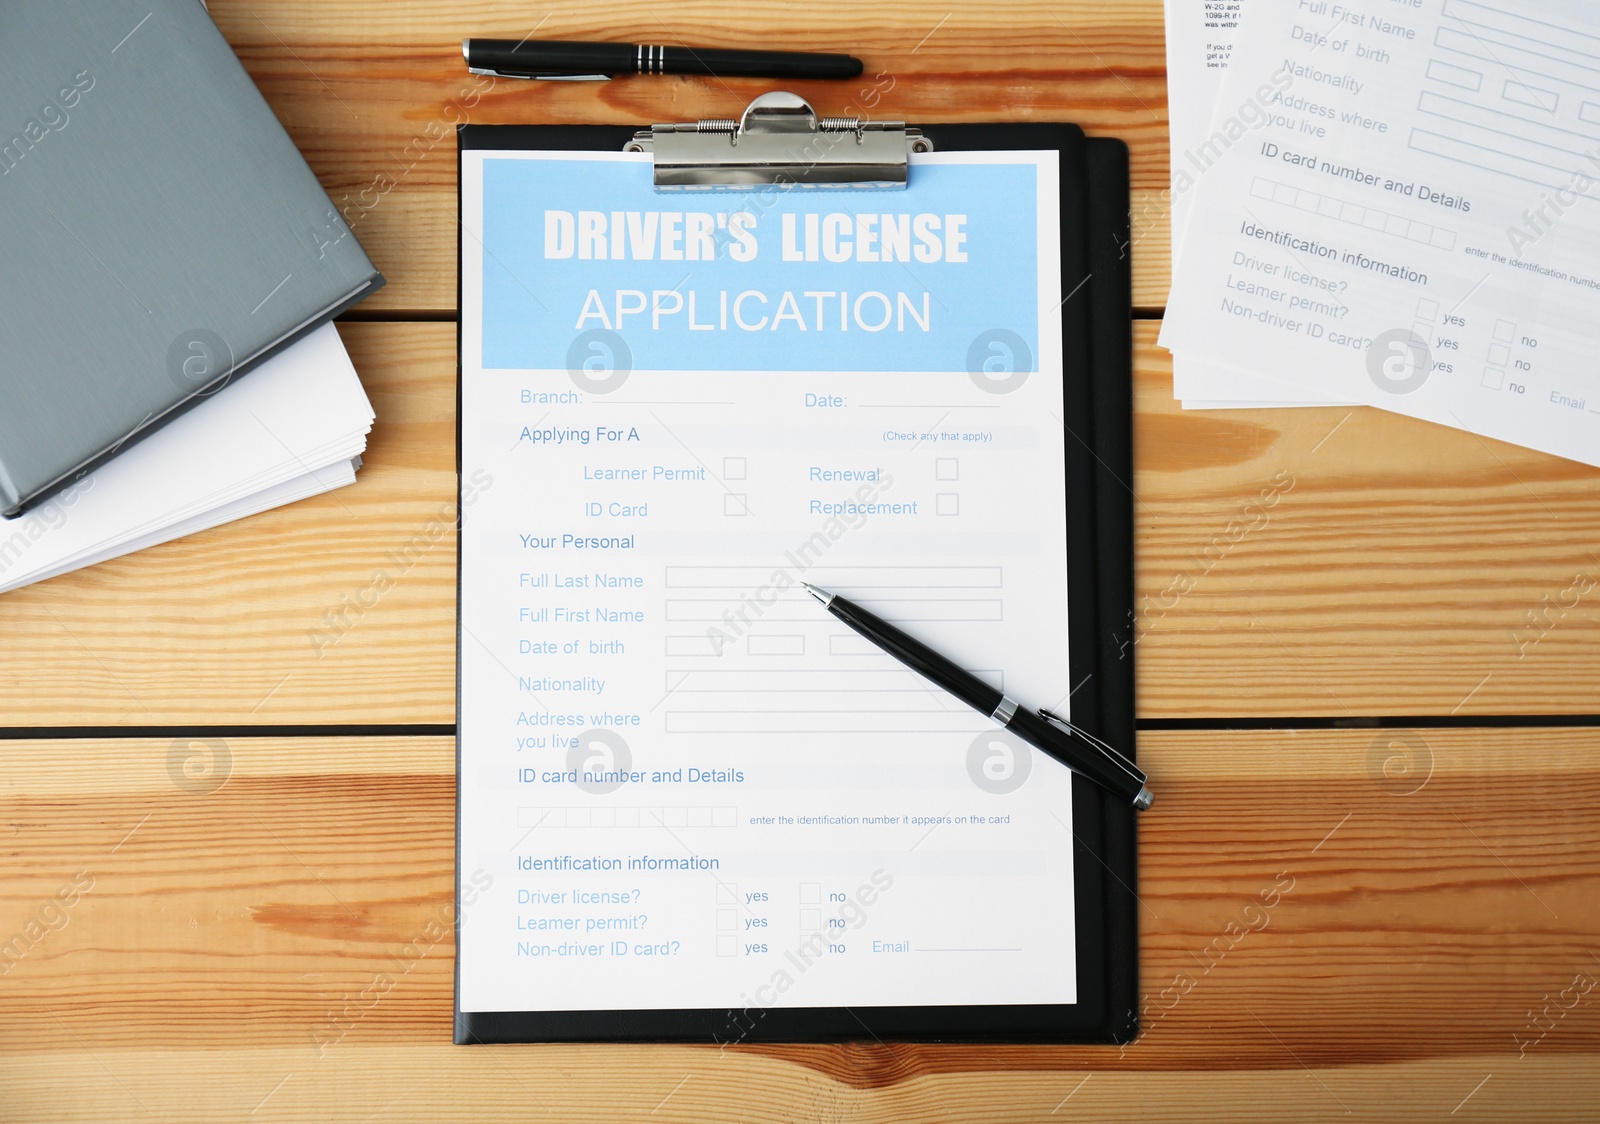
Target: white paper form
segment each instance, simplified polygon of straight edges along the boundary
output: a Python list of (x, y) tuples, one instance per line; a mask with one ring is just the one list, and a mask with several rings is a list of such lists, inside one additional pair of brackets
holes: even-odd
[(909, 189), (654, 193), (647, 155), (466, 151), (463, 156), (460, 946), (458, 1004), (467, 1011), (1074, 1002), (1076, 995), (1070, 776), (831, 619), (797, 584), (806, 580), (862, 602), (1021, 698), (1061, 701), (1068, 693), (1057, 153), (914, 155)]
[[(1234, 46), (1238, 25), (1252, 6), (1251, 0), (1165, 0), (1165, 24), (1172, 189), (1170, 194), (1171, 257), (1175, 267), (1197, 182), (1214, 163), (1217, 153), (1235, 142), (1226, 120), (1239, 114), (1240, 106), (1229, 106), (1219, 114), (1223, 81)], [(1174, 395), (1186, 409), (1229, 409), (1331, 404), (1327, 396), (1314, 392), (1299, 392), (1237, 366), (1200, 361), (1186, 355), (1173, 354)], [(1253, 112), (1265, 113), (1264, 107), (1256, 105)]]
[(1284, 382), (1481, 433), (1591, 463), (1600, 463), (1600, 212), (1593, 197), (1600, 165), (1600, 11), (1540, 0), (1507, 8), (1461, 0), (1349, 4), (1308, 0), (1254, 11), (1238, 44), (1223, 99), (1257, 87), (1281, 85), (1281, 120), (1230, 151), (1200, 183), (1161, 340), (1166, 346), (1209, 360), (1248, 356), (1252, 368)]

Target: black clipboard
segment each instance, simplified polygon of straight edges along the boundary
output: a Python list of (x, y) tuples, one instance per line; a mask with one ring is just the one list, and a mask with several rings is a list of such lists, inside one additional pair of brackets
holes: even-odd
[[(1132, 380), (1129, 162), (1127, 146), (1117, 139), (1087, 138), (1075, 124), (962, 124), (926, 125), (920, 131), (937, 151), (1054, 150), (1060, 154), (1062, 305), (1068, 553), (1069, 654), (1073, 721), (1134, 758)], [(1078, 989), (1075, 1004), (763, 1009), (758, 1017), (729, 1009), (529, 1012), (461, 1012), (458, 962), (454, 1040), (458, 1045), (561, 1041), (682, 1041), (717, 1045), (864, 1039), (934, 1042), (1085, 1043), (1126, 1044), (1138, 1034), (1135, 811), (1079, 776), (1072, 783)], [(458, 156), (468, 150), (622, 150), (642, 137), (636, 126), (461, 126), (458, 130)], [(460, 371), (458, 366), (457, 450), (460, 470)], [(712, 131), (731, 132), (736, 122), (712, 122)], [(835, 182), (863, 175), (859, 170), (833, 173)]]

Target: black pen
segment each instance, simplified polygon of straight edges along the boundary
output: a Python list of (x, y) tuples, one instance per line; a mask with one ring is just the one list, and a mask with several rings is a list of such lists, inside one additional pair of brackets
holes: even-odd
[(1141, 811), (1149, 807), (1154, 797), (1145, 786), (1147, 776), (1131, 762), (1096, 737), (1043, 709), (1035, 713), (1022, 709), (1016, 701), (881, 618), (846, 599), (803, 582), (802, 586), (839, 620), (891, 656), (1079, 774), (1095, 782)]
[(680, 74), (738, 77), (820, 79), (846, 79), (859, 76), (864, 68), (860, 60), (849, 55), (755, 50), (700, 48), (551, 40), (465, 39), (461, 47), (470, 72), (505, 77), (557, 80), (604, 80), (619, 74)]

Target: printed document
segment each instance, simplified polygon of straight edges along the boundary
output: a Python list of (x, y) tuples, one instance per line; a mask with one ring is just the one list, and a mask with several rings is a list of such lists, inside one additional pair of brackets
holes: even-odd
[(1176, 352), (1208, 362), (1239, 364), (1296, 389), (1410, 414), (1594, 464), (1600, 462), (1600, 207), (1600, 16), (1587, 7), (1538, 0), (1499, 6), (1466, 0), (1299, 0), (1294, 4), (1254, 6), (1241, 28), (1218, 107), (1265, 101), (1270, 120), (1233, 129), (1231, 144), (1198, 181), (1161, 342)]
[(807, 581), (862, 603), (1022, 700), (1067, 707), (1068, 681), (1058, 156), (1054, 151), (914, 155), (908, 189), (655, 192), (647, 154), (465, 151), (462, 168), (459, 1007), (466, 1012), (1066, 1003), (1076, 1001), (1071, 775), (834, 621), (799, 585)]

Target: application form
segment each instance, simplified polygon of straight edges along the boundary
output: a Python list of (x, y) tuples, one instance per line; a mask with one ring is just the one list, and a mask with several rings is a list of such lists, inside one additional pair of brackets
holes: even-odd
[(1161, 340), (1176, 352), (1206, 361), (1238, 364), (1300, 390), (1382, 407), (1593, 463), (1600, 463), (1600, 207), (1600, 18), (1592, 8), (1539, 0), (1500, 6), (1466, 0), (1301, 0), (1252, 9), (1235, 46), (1220, 105), (1265, 91), (1271, 122), (1231, 147), (1198, 182)]
[(1053, 151), (913, 155), (909, 189), (655, 193), (648, 155), (467, 150), (462, 156), (459, 1008), (466, 1012), (1067, 1003), (1076, 1001), (1071, 774), (915, 675), (834, 620), (799, 586), (805, 580), (859, 601), (1018, 697), (1066, 707), (1068, 679), (1058, 154)]

